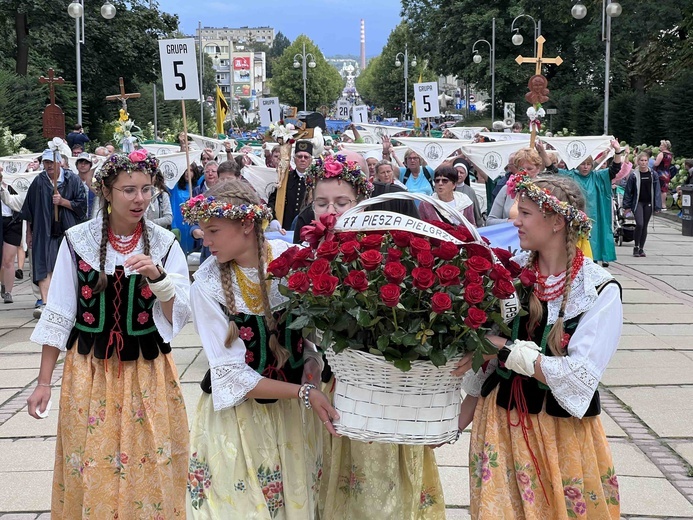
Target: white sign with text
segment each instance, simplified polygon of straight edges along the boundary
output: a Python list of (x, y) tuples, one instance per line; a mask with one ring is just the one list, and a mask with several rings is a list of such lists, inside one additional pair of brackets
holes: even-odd
[(337, 101), (337, 110), (336, 115), (337, 119), (348, 120), (349, 118), (349, 112), (350, 106), (349, 102), (344, 100)]
[(416, 116), (419, 118), (438, 117), (440, 114), (438, 99), (438, 86), (437, 82), (427, 82), (423, 83), (414, 83), (414, 90), (416, 106)]
[(280, 109), (278, 97), (272, 97), (270, 98), (262, 98), (259, 100), (260, 106), (260, 116), (261, 126), (265, 127), (269, 127), (271, 123), (274, 123), (280, 121)]
[(355, 105), (352, 110), (352, 122), (357, 123), (368, 123), (368, 110), (366, 105)]
[(200, 100), (195, 41), (191, 38), (181, 39), (159, 40), (159, 46), (164, 96), (165, 100)]

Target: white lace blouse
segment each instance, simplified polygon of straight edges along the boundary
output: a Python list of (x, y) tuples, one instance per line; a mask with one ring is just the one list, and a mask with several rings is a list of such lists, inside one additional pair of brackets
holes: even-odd
[[(595, 289), (605, 282), (612, 279), (612, 275), (586, 257), (583, 266), (573, 282), (565, 315), (566, 320), (584, 313), (580, 319), (567, 347), (567, 355), (559, 357), (551, 356), (542, 356), (540, 362), (547, 384), (559, 404), (572, 415), (578, 418), (582, 418), (588, 407), (609, 362), (616, 350), (620, 339), (623, 321), (622, 306), (619, 287), (614, 284), (608, 284), (599, 295)], [(486, 372), (468, 372), (463, 379), (463, 388), (469, 395), (478, 396), (483, 383), (496, 367), (495, 360), (487, 368)], [(553, 324), (557, 319), (561, 301), (558, 299), (548, 303), (548, 323)], [(513, 259), (521, 265), (526, 265), (528, 253), (522, 253)], [(549, 277), (547, 283), (557, 282), (560, 277)]]
[[(52, 277), (45, 309), (31, 336), (31, 341), (43, 345), (49, 345), (64, 351), (69, 336), (75, 322), (78, 299), (78, 280), (77, 269), (67, 242), (68, 238), (75, 252), (85, 262), (98, 271), (100, 267), (99, 257), (102, 223), (102, 219), (98, 217), (68, 230), (60, 246)], [(160, 301), (156, 301), (152, 310), (153, 320), (163, 340), (169, 343), (190, 319), (189, 290), (190, 285), (187, 262), (184, 254), (172, 233), (159, 226), (147, 221), (147, 228), (150, 238), (150, 255), (154, 263), (162, 266), (174, 283), (176, 288), (173, 309), (173, 323), (169, 322), (162, 311)], [(109, 275), (130, 256), (143, 253), (143, 243), (141, 239), (134, 251), (126, 256), (117, 252), (108, 244), (107, 248), (105, 272)], [(125, 268), (124, 273), (126, 277), (132, 275), (133, 271)]]

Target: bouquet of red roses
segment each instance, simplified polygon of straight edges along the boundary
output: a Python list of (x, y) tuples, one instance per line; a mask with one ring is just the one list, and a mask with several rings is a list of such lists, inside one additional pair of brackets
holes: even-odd
[(362, 350), (384, 357), (403, 371), (409, 370), (413, 360), (429, 360), (436, 366), (445, 365), (449, 360), (469, 351), (475, 351), (474, 365), (476, 370), (483, 362), (483, 354), (495, 352), (495, 347), (484, 337), (494, 326), (506, 335), (510, 332), (502, 317), (501, 301), (513, 297), (522, 280), (527, 284), (533, 283), (529, 273), (512, 260), (509, 252), (476, 242), (467, 228), (440, 222), (430, 222), (461, 242), (442, 241), (405, 231), (369, 232), (332, 232), (336, 219), (333, 215), (324, 215), (315, 225), (304, 228), (303, 237), (312, 247), (292, 247), (268, 265), (268, 273), (274, 278), (286, 278), (286, 285), (280, 285), (280, 292), (288, 298), (288, 313), (293, 319), (289, 328), (322, 333), (321, 345), (338, 353), (347, 348)]

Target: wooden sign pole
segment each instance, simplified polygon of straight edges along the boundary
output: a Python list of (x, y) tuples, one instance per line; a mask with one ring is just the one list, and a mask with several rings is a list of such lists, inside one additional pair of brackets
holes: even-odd
[(283, 218), (284, 214), (288, 181), (290, 167), (292, 144), (288, 143), (283, 143), (279, 145), (280, 147), (280, 162), (277, 168), (279, 184), (278, 185), (275, 206), (275, 219), (278, 220), (283, 228)]
[(186, 160), (188, 180), (188, 185), (189, 197), (192, 198), (192, 184), (194, 176), (192, 175), (191, 168), (189, 153), (187, 122), (185, 100), (181, 100), (182, 106), (182, 114), (184, 129), (185, 148), (186, 156)]

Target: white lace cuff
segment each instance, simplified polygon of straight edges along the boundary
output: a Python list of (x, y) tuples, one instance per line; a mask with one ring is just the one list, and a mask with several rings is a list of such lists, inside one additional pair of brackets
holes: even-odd
[(75, 317), (68, 317), (72, 313), (67, 312), (55, 305), (48, 304), (44, 309), (39, 321), (31, 335), (30, 340), (40, 345), (50, 345), (62, 351), (66, 350), (68, 338), (75, 322)]
[(542, 356), (540, 361), (543, 374), (550, 389), (558, 403), (573, 416), (579, 418), (583, 417), (598, 387), (599, 377), (596, 370), (588, 361), (574, 358), (570, 356), (552, 357)]
[(476, 372), (470, 370), (465, 373), (462, 379), (462, 390), (468, 395), (475, 397), (481, 396), (480, 395), (483, 384), (490, 374), (494, 372), (498, 364), (498, 359), (491, 359), (485, 369), (481, 368)]
[(214, 410), (217, 411), (236, 406), (246, 400), (246, 396), (259, 382), (263, 377), (245, 363), (232, 363), (211, 368), (211, 377), (212, 395)]

